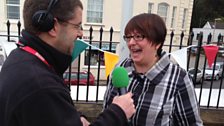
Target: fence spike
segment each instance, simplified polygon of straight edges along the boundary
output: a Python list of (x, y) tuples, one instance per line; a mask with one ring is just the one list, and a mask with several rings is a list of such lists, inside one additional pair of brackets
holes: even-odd
[(103, 29), (101, 25), (100, 32), (101, 35), (103, 33)]
[(192, 39), (194, 36), (194, 32), (192, 30), (191, 35)]
[(17, 24), (18, 30), (18, 38), (20, 38), (21, 25), (21, 22), (19, 20)]
[(174, 34), (173, 30), (170, 35), (173, 39)]
[(7, 24), (7, 30), (8, 38), (8, 42), (10, 42), (10, 21), (8, 20), (6, 24)]
[(218, 39), (217, 45), (220, 45), (222, 34), (221, 36), (221, 32), (220, 34), (219, 32)]
[[(113, 31), (113, 27), (111, 27), (110, 30), (110, 48), (112, 44), (113, 33), (114, 29)], [(111, 52), (111, 47), (110, 50)]]
[(208, 45), (211, 41), (212, 36), (211, 32), (208, 36), (207, 41)]
[(113, 27), (111, 27), (110, 30), (110, 32), (114, 33), (113, 32)]
[(185, 37), (184, 36), (184, 32), (182, 30), (181, 34), (181, 38)]
[(90, 32), (94, 32), (93, 31), (92, 25), (89, 30)]

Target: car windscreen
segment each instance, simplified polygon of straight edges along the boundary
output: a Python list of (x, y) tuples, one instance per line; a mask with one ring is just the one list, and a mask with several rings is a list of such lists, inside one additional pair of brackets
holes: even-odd
[[(80, 73), (79, 76), (80, 79), (87, 79), (87, 74), (83, 73)], [(77, 79), (78, 78), (78, 74), (76, 73), (72, 73), (71, 76), (72, 79)]]
[(189, 71), (190, 74), (194, 74), (195, 72), (195, 70), (193, 69)]
[[(213, 70), (214, 69), (214, 65), (212, 65), (212, 67), (207, 66), (206, 69), (209, 70)], [(219, 65), (216, 65), (215, 70), (217, 70), (221, 67)]]
[[(80, 79), (87, 79), (87, 73), (80, 73), (79, 76)], [(71, 79), (77, 79), (78, 77), (78, 73), (71, 73)], [(69, 75), (69, 73), (65, 73), (63, 76), (63, 78), (68, 79)]]

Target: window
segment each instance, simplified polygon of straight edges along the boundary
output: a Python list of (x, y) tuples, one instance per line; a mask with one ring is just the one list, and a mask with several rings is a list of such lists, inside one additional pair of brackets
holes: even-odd
[(103, 0), (88, 0), (87, 16), (87, 22), (92, 23), (102, 23), (103, 13)]
[(158, 12), (157, 12), (159, 16), (161, 16), (166, 24), (167, 19), (168, 9), (168, 4), (164, 3), (160, 3), (158, 6)]
[(7, 12), (7, 18), (10, 19), (20, 19), (20, 0), (6, 0)]
[[(99, 43), (92, 43), (91, 45), (95, 46), (93, 47), (91, 49), (90, 51), (88, 47), (85, 51), (85, 58), (84, 65), (88, 65), (90, 63), (91, 66), (97, 66), (100, 61), (100, 65), (105, 65), (104, 58), (104, 53), (100, 51), (96, 48), (99, 48)], [(109, 43), (102, 43), (101, 49), (105, 51), (109, 51), (110, 50)], [(112, 44), (111, 50), (113, 54), (114, 52), (115, 54), (116, 46), (118, 44), (112, 43)], [(89, 55), (91, 55), (90, 58), (90, 62), (89, 59)], [(100, 56), (100, 60), (99, 62), (99, 58)], [(95, 49), (94, 47), (95, 47), (96, 47)]]
[(148, 13), (151, 14), (152, 12), (153, 7), (153, 3), (148, 3)]
[(173, 7), (172, 15), (171, 20), (171, 28), (174, 28), (175, 27), (175, 23), (176, 11), (177, 7)]
[(186, 22), (187, 14), (187, 9), (184, 9), (183, 15), (182, 26), (183, 30), (186, 26)]

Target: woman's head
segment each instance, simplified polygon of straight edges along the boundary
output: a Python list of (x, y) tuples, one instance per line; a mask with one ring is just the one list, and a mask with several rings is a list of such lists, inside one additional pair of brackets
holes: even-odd
[(161, 49), (165, 40), (166, 35), (167, 31), (166, 26), (162, 18), (155, 14), (150, 14), (145, 13), (134, 16), (130, 21), (129, 21), (125, 28), (125, 32), (124, 30), (125, 36), (127, 36), (131, 34), (136, 32), (141, 35), (145, 36), (143, 37), (145, 38), (154, 45), (161, 45), (161, 46), (158, 51), (159, 55), (160, 55), (161, 51)]
[(125, 32), (124, 38), (127, 43), (130, 53), (130, 55), (136, 66), (137, 65), (143, 67), (144, 65), (147, 69), (148, 68), (152, 67), (157, 61), (161, 55), (162, 47), (165, 40), (166, 34), (166, 27), (164, 22), (162, 18), (161, 19), (158, 15), (152, 14), (148, 14), (144, 13), (135, 16), (129, 21), (125, 29), (124, 34)]

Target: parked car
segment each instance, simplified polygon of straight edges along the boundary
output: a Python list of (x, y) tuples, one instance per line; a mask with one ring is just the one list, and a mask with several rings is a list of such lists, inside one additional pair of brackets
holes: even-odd
[(219, 51), (218, 52), (220, 56), (224, 57), (224, 46), (219, 46)]
[(198, 47), (196, 46), (194, 46), (190, 48), (191, 54), (196, 55), (198, 52)]
[(2, 66), (6, 58), (6, 56), (3, 48), (0, 44), (0, 71), (1, 71)]
[(216, 64), (214, 72), (214, 76), (212, 77), (214, 66), (214, 64), (212, 64), (212, 67), (207, 66), (205, 70), (205, 79), (208, 80), (214, 80), (212, 79), (219, 80), (221, 77), (223, 69), (223, 65), (224, 65), (222, 62), (216, 62)]
[(203, 77), (203, 71), (202, 70), (198, 68), (197, 71), (196, 77), (196, 81), (194, 81), (194, 75), (196, 71), (195, 68), (190, 68), (188, 71), (188, 73), (192, 79), (194, 83), (195, 82), (198, 83), (202, 83), (202, 78), (203, 80), (202, 75)]
[[(71, 72), (71, 85), (78, 85), (78, 82), (79, 84), (80, 85), (87, 85), (88, 81), (87, 78), (88, 80), (88, 72), (84, 71), (83, 71), (79, 73), (79, 82), (78, 81), (78, 72)], [(89, 85), (94, 85), (95, 83), (95, 78), (91, 72), (89, 74)], [(69, 84), (69, 72), (65, 72), (63, 76), (65, 84)]]

